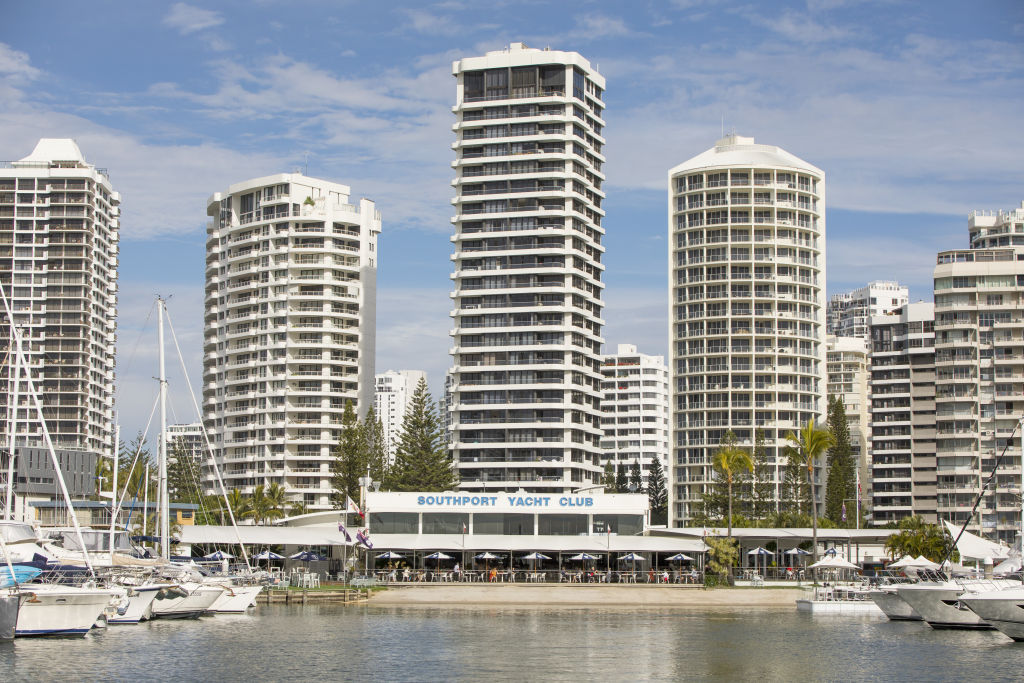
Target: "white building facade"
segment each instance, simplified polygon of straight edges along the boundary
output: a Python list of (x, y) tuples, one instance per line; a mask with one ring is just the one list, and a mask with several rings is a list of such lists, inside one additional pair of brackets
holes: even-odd
[[(208, 216), (204, 361), (204, 417), (227, 488), (249, 493), (256, 487), (275, 482), (284, 485), (292, 501), (301, 501), (313, 510), (330, 508), (332, 449), (338, 440), (344, 408), (350, 401), (361, 417), (374, 400), (374, 377), (377, 238), (381, 231), (381, 217), (372, 200), (349, 203), (350, 189), (344, 185), (295, 174), (279, 174), (238, 183), (208, 199)], [(203, 476), (209, 491), (215, 493), (213, 474), (208, 471)]]
[(206, 458), (207, 450), (201, 422), (200, 423), (179, 424), (168, 425), (165, 434), (165, 440), (167, 444), (167, 452), (170, 457), (174, 457), (178, 449), (196, 462), (202, 464)]
[(871, 316), (884, 315), (909, 303), (909, 289), (895, 281), (873, 281), (864, 287), (848, 292), (835, 294), (830, 297), (827, 309), (828, 333), (840, 337), (859, 337), (865, 340), (870, 338), (869, 328)]
[(639, 353), (635, 345), (619, 344), (615, 354), (605, 354), (602, 366), (602, 410), (604, 463), (611, 462), (616, 469), (623, 468), (628, 472), (635, 462), (640, 465), (645, 489), (652, 464), (657, 458), (666, 474), (668, 466), (668, 372), (663, 356), (655, 356)]
[(838, 397), (844, 405), (852, 452), (861, 489), (859, 493), (861, 509), (870, 508), (870, 486), (871, 476), (869, 443), (870, 439), (870, 403), (869, 394), (870, 354), (868, 341), (861, 337), (840, 337), (828, 336), (827, 341), (827, 392), (830, 397)]
[(777, 499), (785, 472), (785, 435), (812, 420), (823, 420), (825, 411), (825, 172), (775, 146), (755, 144), (754, 139), (732, 135), (718, 141), (714, 147), (669, 171), (669, 285), (672, 457), (669, 525), (684, 526), (701, 511), (703, 494), (715, 480), (711, 460), (725, 433), (731, 429), (742, 447), (753, 448), (756, 430), (761, 432), (773, 467)]
[[(13, 323), (21, 331), (24, 351), (33, 370), (33, 380), (43, 406), (51, 439), (58, 448), (108, 453), (114, 448), (114, 395), (120, 200), (105, 170), (87, 162), (73, 139), (41, 139), (31, 154), (21, 160), (0, 164), (0, 282), (13, 310)], [(7, 441), (10, 417), (16, 417), (18, 436), (34, 443), (42, 441), (42, 431), (22, 380), (16, 415), (10, 412), (10, 397), (14, 395), (7, 364), (0, 366), (0, 407), (5, 417), (0, 422), (0, 438)], [(0, 342), (5, 358), (10, 349), (9, 336), (5, 331)], [(1, 306), (0, 315), (6, 328), (11, 322)]]
[(375, 394), (374, 405), (377, 418), (381, 422), (388, 449), (389, 462), (394, 463), (395, 449), (411, 399), (420, 380), (426, 381), (426, 372), (414, 370), (389, 371), (375, 375)]
[(565, 491), (598, 483), (601, 473), (600, 387), (603, 227), (603, 77), (578, 53), (532, 49), (515, 42), (507, 49), (457, 61), (452, 68), (457, 81), (455, 161), (454, 272), (450, 428), (452, 452), (463, 490), (484, 491), (522, 488), (535, 492)]
[(930, 523), (936, 523), (936, 426), (934, 305), (930, 302), (914, 302), (888, 314), (871, 317), (871, 364), (869, 386), (871, 402), (871, 468), (872, 524), (880, 526), (917, 514)]
[[(934, 273), (935, 298), (937, 506), (939, 517), (958, 524), (969, 521), (967, 530), (1012, 544), (1020, 530), (1021, 459), (1020, 454), (1021, 434), (1013, 434), (1024, 411), (1024, 247), (978, 247), (973, 249), (939, 252)], [(976, 214), (968, 220), (973, 243), (980, 244), (1024, 234), (1024, 211), (1007, 214), (1002, 228), (1013, 234), (997, 232), (997, 225), (981, 225)], [(975, 498), (999, 462), (996, 477), (986, 490), (975, 515), (968, 520)]]

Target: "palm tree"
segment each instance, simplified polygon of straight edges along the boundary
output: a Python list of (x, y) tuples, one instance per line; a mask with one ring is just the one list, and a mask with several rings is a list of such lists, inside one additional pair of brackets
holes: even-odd
[(269, 503), (263, 485), (255, 488), (252, 494), (249, 498), (249, 508), (244, 515), (253, 518), (255, 524), (259, 524), (266, 519), (269, 512)]
[(801, 466), (806, 467), (811, 499), (813, 546), (813, 562), (817, 561), (817, 504), (813, 477), (816, 460), (834, 445), (834, 440), (831, 433), (828, 429), (815, 425), (813, 419), (809, 419), (806, 426), (802, 428), (798, 434), (790, 431), (785, 438), (792, 444), (785, 447), (785, 453), (791, 460)]
[(276, 519), (284, 516), (287, 503), (287, 493), (285, 487), (276, 482), (268, 484), (265, 491), (265, 497), (267, 504), (267, 508), (265, 516), (266, 520)]
[(721, 439), (719, 448), (713, 456), (712, 465), (726, 479), (728, 496), (728, 537), (732, 538), (732, 488), (735, 476), (742, 470), (753, 471), (753, 463), (747, 451), (737, 446), (736, 435), (729, 429)]
[(231, 490), (227, 497), (227, 501), (233, 515), (236, 520), (248, 516), (251, 506), (250, 499), (242, 494), (237, 488)]
[(295, 501), (290, 504), (288, 510), (289, 516), (296, 516), (303, 515), (308, 513), (308, 509), (306, 505), (303, 501)]

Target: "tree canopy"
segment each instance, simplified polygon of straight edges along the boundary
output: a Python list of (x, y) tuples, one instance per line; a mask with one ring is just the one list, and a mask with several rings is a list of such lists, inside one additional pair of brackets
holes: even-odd
[(396, 491), (419, 491), (436, 492), (455, 489), (459, 481), (452, 460), (437, 407), (428, 390), (426, 380), (421, 378), (414, 392), (403, 422), (395, 451), (395, 463), (385, 480), (386, 487)]
[[(828, 473), (826, 483), (825, 515), (839, 526), (853, 525), (856, 521), (854, 518), (857, 513), (856, 498), (856, 464), (854, 460), (844, 403), (840, 397), (830, 397), (828, 409), (828, 426), (833, 439), (833, 444), (828, 452)], [(844, 504), (847, 500), (853, 507), (844, 514)]]

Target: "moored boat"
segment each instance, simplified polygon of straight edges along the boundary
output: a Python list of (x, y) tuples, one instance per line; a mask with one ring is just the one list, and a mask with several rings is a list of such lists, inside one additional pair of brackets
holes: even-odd
[(921, 621), (922, 617), (905, 601), (897, 594), (895, 586), (888, 586), (869, 591), (868, 596), (889, 620)]
[(959, 600), (982, 620), (1001, 632), (1015, 641), (1024, 641), (1024, 588), (1013, 588), (1004, 590), (991, 591), (963, 597)]
[(158, 592), (152, 604), (152, 618), (197, 618), (210, 610), (214, 602), (225, 592), (223, 587), (187, 582), (173, 587), (164, 589)]
[(15, 636), (70, 635), (85, 635), (103, 614), (114, 596), (114, 592), (108, 589), (44, 584), (23, 584), (19, 590), (25, 598), (19, 610)]

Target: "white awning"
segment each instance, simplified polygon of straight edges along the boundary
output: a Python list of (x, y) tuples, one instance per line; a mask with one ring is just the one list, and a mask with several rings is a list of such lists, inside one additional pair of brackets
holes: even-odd
[(375, 550), (453, 550), (505, 552), (587, 552), (592, 554), (630, 552), (647, 552), (668, 553), (689, 552), (702, 553), (707, 549), (704, 543), (698, 539), (623, 535), (565, 536), (446, 534), (375, 534), (371, 532), (371, 539)]
[(204, 525), (187, 525), (181, 527), (180, 539), (183, 544), (211, 544), (226, 545), (237, 544), (240, 540), (247, 545), (269, 545), (329, 546), (352, 545), (335, 526), (282, 527), (278, 526), (238, 526), (237, 529), (230, 526)]
[[(957, 549), (961, 555), (961, 559), (983, 560), (987, 558), (996, 559), (1004, 559), (1008, 557), (1010, 548), (1005, 545), (993, 542), (971, 533), (964, 531), (957, 542)], [(947, 529), (952, 538), (956, 539), (960, 532), (961, 527), (952, 524), (944, 520)]]

